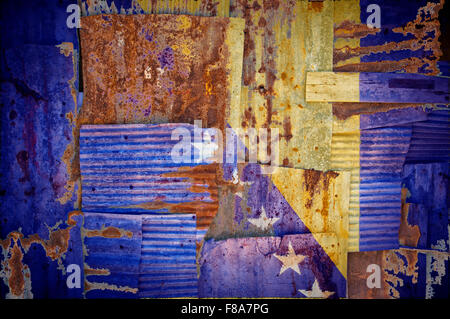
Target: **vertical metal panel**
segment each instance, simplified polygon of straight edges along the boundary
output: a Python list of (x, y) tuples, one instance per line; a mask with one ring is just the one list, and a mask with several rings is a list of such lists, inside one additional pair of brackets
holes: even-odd
[(172, 214), (170, 215), (160, 215), (144, 216), (142, 222), (142, 252), (140, 265), (139, 284), (139, 296), (143, 298), (198, 297), (197, 278), (196, 249), (196, 216), (192, 214)]
[[(200, 259), (199, 297), (270, 297), (303, 298), (310, 296), (320, 298), (337, 298), (346, 296), (346, 281), (324, 250), (323, 245), (319, 245), (311, 234), (289, 235), (282, 237), (270, 237), (229, 239), (224, 241), (218, 241), (210, 240), (205, 242)], [(337, 242), (334, 234), (321, 234), (323, 241), (330, 249), (336, 253)], [(314, 288), (315, 282), (318, 287)]]
[(409, 145), (411, 134), (411, 126), (395, 126), (361, 131), (360, 164), (360, 250), (394, 249), (399, 247), (398, 234), (400, 222), (401, 196), (401, 176), (402, 168)]
[(449, 251), (449, 223), (448, 204), (449, 184), (448, 178), (449, 172), (449, 163), (430, 163), (428, 164), (408, 164), (403, 167), (402, 188), (402, 216), (399, 237), (401, 245), (425, 249), (432, 249), (444, 251)]
[[(73, 142), (71, 131), (72, 127), (66, 116), (76, 109), (73, 93), (76, 76), (76, 54), (72, 43), (55, 44), (60, 36), (73, 39), (68, 33), (64, 33), (55, 38), (49, 35), (34, 40), (38, 42), (48, 40), (49, 45), (24, 45), (2, 50), (1, 57), (1, 89), (0, 100), (1, 113), (0, 210), (0, 237), (2, 241), (0, 295), (9, 298), (43, 298), (80, 297), (82, 288), (69, 289), (65, 281), (67, 264), (81, 262), (81, 250), (79, 228), (81, 221), (71, 220), (72, 212), (77, 206), (77, 199), (73, 189), (69, 190), (70, 178), (67, 173), (66, 150)], [(32, 34), (24, 31), (17, 34), (19, 42), (24, 41)], [(30, 12), (23, 3), (19, 4), (18, 11)], [(5, 27), (9, 24), (13, 24), (10, 17), (2, 21)], [(14, 267), (7, 267), (12, 258), (16, 261)], [(61, 7), (56, 7), (52, 13), (57, 15)], [(12, 39), (1, 36), (6, 43)], [(11, 8), (4, 9), (12, 15)]]
[(139, 270), (141, 255), (142, 233), (142, 223), (141, 216), (97, 213), (86, 212), (85, 215), (83, 233), (83, 241), (85, 253), (85, 262), (84, 266), (85, 278), (85, 296), (89, 298), (138, 298), (138, 288)]

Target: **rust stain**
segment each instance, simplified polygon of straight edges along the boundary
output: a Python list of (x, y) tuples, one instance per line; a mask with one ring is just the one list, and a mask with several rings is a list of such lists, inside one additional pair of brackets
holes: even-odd
[(84, 266), (84, 272), (85, 276), (94, 275), (105, 276), (110, 275), (110, 273), (109, 269), (97, 268), (99, 269), (90, 268), (90, 266), (86, 264)]
[[(32, 296), (31, 291), (25, 291), (26, 282), (30, 280), (29, 267), (22, 262), (24, 254), (27, 252), (32, 244), (37, 244), (42, 246), (47, 256), (53, 261), (57, 260), (60, 270), (62, 266), (62, 261), (68, 249), (68, 243), (70, 239), (70, 231), (78, 223), (72, 218), (76, 215), (82, 215), (82, 211), (73, 211), (68, 214), (66, 225), (69, 227), (63, 228), (58, 228), (63, 223), (60, 221), (52, 227), (48, 227), (49, 235), (49, 239), (43, 239), (37, 234), (31, 234), (26, 237), (19, 231), (13, 231), (9, 233), (5, 239), (0, 241), (3, 253), (5, 259), (2, 264), (2, 269), (3, 275), (8, 281), (11, 295), (17, 297), (24, 297), (25, 292), (28, 296)], [(12, 248), (10, 247), (12, 242)]]
[(309, 193), (309, 197), (304, 206), (309, 209), (311, 208), (314, 198), (315, 194), (323, 193), (323, 210), (320, 212), (326, 217), (328, 214), (328, 192), (327, 192), (331, 179), (335, 179), (340, 174), (333, 171), (324, 172), (315, 170), (304, 170), (304, 181), (303, 185), (305, 192)]
[[(208, 18), (195, 16), (173, 15), (105, 15), (82, 17), (81, 41), (82, 53), (85, 58), (83, 65), (85, 99), (81, 114), (81, 124), (148, 123), (173, 122), (193, 124), (195, 119), (201, 119), (205, 126), (224, 129), (227, 107), (230, 103), (230, 95), (228, 82), (228, 65), (230, 53), (226, 43), (226, 36), (230, 23), (230, 18)], [(107, 17), (110, 23), (106, 25), (103, 17)]]
[(103, 225), (100, 230), (96, 229), (95, 230), (85, 229), (83, 231), (85, 237), (95, 237), (114, 238), (118, 238), (125, 237), (132, 238), (134, 234), (130, 231), (126, 231), (122, 229), (112, 226), (104, 227)]
[(367, 24), (357, 23), (351, 21), (345, 20), (339, 25), (334, 27), (334, 38), (343, 38), (347, 39), (358, 38), (363, 38), (369, 35), (373, 35), (381, 31), (379, 28), (370, 28)]
[(348, 118), (353, 115), (364, 114), (372, 114), (380, 112), (385, 112), (390, 110), (397, 109), (423, 106), (423, 104), (394, 103), (351, 103), (343, 102), (345, 103), (337, 102), (333, 103), (333, 115), (340, 120), (344, 120)]
[(84, 293), (87, 293), (88, 291), (95, 290), (108, 290), (124, 292), (128, 292), (136, 294), (138, 292), (138, 288), (133, 288), (126, 286), (119, 286), (111, 284), (105, 283), (96, 283), (90, 282), (86, 279), (85, 278), (84, 285), (84, 289), (85, 287)]
[(399, 231), (399, 241), (401, 245), (412, 247), (417, 247), (419, 239), (421, 235), (419, 227), (416, 225), (409, 225), (408, 220), (408, 215), (410, 204), (406, 203), (406, 200), (408, 191), (406, 188), (402, 188), (401, 195), (401, 221)]
[[(407, 276), (412, 277), (412, 282), (413, 284), (417, 283), (418, 277), (418, 268), (417, 264), (418, 258), (418, 251), (414, 250), (407, 250), (401, 249), (399, 250), (392, 250), (384, 251), (384, 259), (385, 263), (383, 268), (385, 279), (385, 281), (389, 284), (385, 286), (385, 294), (396, 298), (400, 298), (399, 292), (396, 288), (404, 285), (403, 280), (396, 275), (401, 274)], [(404, 257), (406, 260), (406, 264), (403, 258), (400, 257)]]
[(24, 266), (22, 262), (23, 254), (21, 250), (18, 245), (17, 238), (14, 238), (14, 243), (8, 263), (9, 268), (11, 272), (8, 283), (9, 283), (10, 292), (16, 296), (22, 296), (24, 292), (25, 284), (24, 275), (23, 270)]
[(313, 10), (315, 12), (321, 12), (323, 8), (323, 1), (310, 1), (308, 4), (308, 10)]
[[(334, 71), (367, 72), (390, 72), (402, 70), (409, 73), (418, 73), (423, 68), (425, 73), (431, 75), (437, 75), (440, 73), (437, 63), (442, 55), (439, 40), (440, 34), (439, 11), (443, 8), (444, 0), (442, 0), (438, 3), (428, 3), (423, 7), (419, 8), (415, 19), (408, 22), (405, 26), (389, 29), (395, 33), (399, 33), (405, 36), (412, 35), (412, 39), (405, 40), (398, 42), (389, 42), (381, 45), (365, 47), (353, 47), (345, 46), (341, 48), (334, 48), (333, 53)], [(409, 50), (414, 51), (423, 50), (427, 52), (431, 52), (431, 55), (420, 58), (415, 57), (407, 58), (397, 61), (388, 61), (366, 62), (346, 64), (342, 64), (343, 61), (356, 57), (360, 57), (376, 53), (384, 52), (388, 53), (403, 50)], [(362, 38), (380, 31), (379, 29), (371, 29), (363, 24), (357, 24), (347, 21), (345, 21), (335, 28), (334, 32), (335, 38)]]

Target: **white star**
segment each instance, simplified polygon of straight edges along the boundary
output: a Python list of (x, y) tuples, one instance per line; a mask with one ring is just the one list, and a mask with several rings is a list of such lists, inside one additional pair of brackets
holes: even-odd
[(312, 286), (312, 289), (310, 290), (299, 290), (302, 294), (309, 298), (325, 298), (325, 299), (334, 294), (335, 292), (326, 291), (322, 291), (319, 286), (317, 279), (316, 277), (315, 280)]
[(269, 218), (266, 213), (264, 207), (262, 207), (262, 212), (259, 217), (260, 218), (248, 218), (248, 221), (252, 224), (263, 230), (266, 230), (270, 226), (277, 222), (280, 218), (272, 217), (274, 218)]
[(303, 261), (306, 257), (307, 256), (300, 255), (296, 255), (296, 254), (292, 246), (291, 242), (289, 242), (288, 250), (288, 254), (284, 256), (279, 256), (276, 254), (274, 254), (275, 257), (282, 262), (282, 266), (280, 270), (280, 275), (285, 271), (289, 269), (291, 269), (300, 274), (300, 270), (298, 266), (299, 263)]

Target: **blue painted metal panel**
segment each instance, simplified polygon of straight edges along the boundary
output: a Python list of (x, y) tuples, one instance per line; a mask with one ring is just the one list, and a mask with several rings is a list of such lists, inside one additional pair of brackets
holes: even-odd
[(140, 263), (142, 238), (142, 223), (141, 216), (129, 215), (96, 213), (86, 212), (85, 215), (83, 235), (83, 242), (85, 249), (85, 294), (86, 298), (138, 298), (138, 293), (139, 267)]
[[(418, 227), (418, 244), (413, 247), (424, 249), (432, 249), (444, 251), (449, 251), (449, 215), (448, 211), (449, 205), (449, 183), (448, 179), (449, 173), (449, 163), (431, 163), (427, 164), (408, 164), (403, 167), (403, 173), (402, 186), (407, 189), (407, 196), (404, 203), (409, 204), (409, 211), (405, 211), (407, 219), (401, 222), (405, 223), (405, 231), (411, 227)], [(408, 235), (407, 231), (404, 236)]]
[(198, 297), (197, 278), (196, 249), (196, 216), (193, 214), (166, 214), (164, 215), (148, 215), (143, 217), (142, 226), (142, 252), (140, 265), (139, 286), (139, 296), (143, 298)]
[(360, 251), (373, 250), (394, 249), (399, 247), (398, 234), (400, 223), (401, 199), (401, 176), (402, 168), (409, 145), (411, 134), (411, 126), (396, 126), (366, 130), (361, 130), (360, 163)]
[[(178, 136), (172, 140), (172, 131), (176, 129), (186, 129), (192, 136), (193, 142), (193, 125), (183, 124), (163, 124), (155, 125), (138, 124), (134, 125), (83, 125), (80, 132), (80, 164), (83, 188), (82, 199), (82, 207), (91, 211), (98, 211), (128, 213), (162, 213), (170, 210), (166, 207), (152, 209), (144, 208), (141, 204), (158, 201), (171, 204), (201, 201), (210, 203), (214, 201), (208, 189), (207, 179), (202, 183), (195, 184), (188, 177), (174, 176), (182, 167), (193, 167), (207, 163), (203, 161), (195, 162), (199, 151), (192, 142), (191, 160), (177, 163), (172, 160), (171, 151), (179, 141)], [(189, 189), (194, 186), (203, 187), (205, 192), (194, 192)]]

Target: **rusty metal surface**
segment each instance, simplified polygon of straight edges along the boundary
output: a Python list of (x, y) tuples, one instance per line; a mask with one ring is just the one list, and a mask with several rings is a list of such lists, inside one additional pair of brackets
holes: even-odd
[(236, 107), (233, 103), (239, 96), (239, 92), (232, 91), (233, 86), (239, 85), (239, 78), (233, 78), (231, 63), (233, 60), (233, 67), (239, 69), (239, 51), (242, 55), (242, 42), (238, 41), (242, 35), (243, 21), (239, 19), (223, 18), (208, 18), (178, 15), (99, 15), (82, 17), (80, 33), (83, 61), (84, 87), (84, 100), (81, 121), (88, 124), (138, 123), (160, 123), (164, 122), (193, 124), (194, 120), (201, 120), (206, 127), (213, 127), (224, 129), (226, 116), (230, 114), (230, 110)]
[[(408, 249), (403, 248), (396, 250), (391, 250), (349, 253), (348, 297), (352, 299), (386, 299), (413, 298), (417, 299), (448, 298), (449, 296), (450, 279), (449, 274), (449, 254), (443, 252)], [(368, 288), (367, 281), (373, 281), (369, 276), (373, 275), (374, 271), (368, 268), (369, 265), (376, 265), (380, 267), (380, 288)]]
[(331, 106), (326, 103), (306, 103), (304, 97), (305, 71), (332, 71), (332, 46), (333, 2), (283, 1), (259, 1), (232, 1), (230, 15), (244, 18), (246, 22), (245, 31), (240, 115), (237, 120), (231, 119), (228, 124), (234, 128), (266, 127), (279, 129), (280, 143), (280, 165), (287, 167), (325, 170), (329, 168), (329, 163), (331, 136)]
[(82, 194), (83, 198), (82, 205), (83, 209), (93, 212), (139, 214), (162, 213), (191, 213), (196, 214), (198, 228), (206, 231), (217, 212), (218, 207), (216, 171), (218, 164), (207, 164), (204, 159), (197, 160), (194, 143), (188, 144), (191, 149), (191, 158), (187, 161), (177, 163), (172, 160), (171, 151), (180, 139), (172, 139), (172, 133), (176, 130), (185, 129), (190, 135), (194, 142), (194, 126), (187, 124), (130, 124), (128, 125), (85, 125), (81, 127), (80, 136), (80, 163), (83, 189)]
[(85, 212), (82, 232), (83, 238), (84, 268), (85, 279), (84, 286), (84, 296), (87, 298), (138, 298), (138, 285), (141, 254), (142, 232), (142, 221), (141, 216), (114, 214), (95, 213)]

